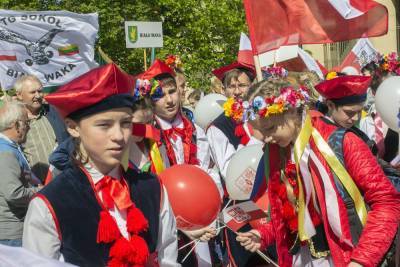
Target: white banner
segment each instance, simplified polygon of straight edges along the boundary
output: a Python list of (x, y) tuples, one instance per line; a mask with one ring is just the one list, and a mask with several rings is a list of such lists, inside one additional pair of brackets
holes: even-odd
[(97, 13), (85, 14), (78, 14), (66, 11), (22, 11), (0, 10), (0, 77), (1, 89), (6, 90), (11, 89), (16, 79), (22, 75), (27, 74), (31, 74), (36, 76), (43, 82), (44, 86), (58, 86), (64, 84), (98, 66), (94, 59), (94, 46), (99, 26)]

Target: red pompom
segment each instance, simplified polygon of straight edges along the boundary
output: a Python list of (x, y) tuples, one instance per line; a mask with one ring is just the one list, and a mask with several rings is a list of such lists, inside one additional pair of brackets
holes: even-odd
[(97, 243), (108, 243), (113, 241), (119, 238), (121, 234), (120, 233), (119, 229), (116, 223), (112, 217), (108, 212), (104, 210), (100, 212), (100, 218), (98, 226), (97, 237)]
[(245, 130), (243, 126), (243, 124), (240, 124), (235, 127), (235, 131), (234, 132), (235, 136), (240, 137), (245, 136), (243, 135), (247, 135)]
[(133, 207), (129, 209), (127, 217), (127, 229), (129, 233), (134, 234), (139, 234), (140, 232), (147, 231), (149, 226), (147, 220), (141, 210), (135, 207)]
[(112, 258), (121, 262), (128, 262), (130, 256), (133, 252), (129, 241), (123, 237), (121, 237), (114, 243), (110, 249), (109, 255), (111, 259)]
[(133, 264), (140, 265), (145, 265), (149, 257), (149, 250), (147, 244), (143, 238), (137, 235), (134, 235), (131, 237), (130, 244), (131, 247), (134, 252), (129, 255), (129, 262)]
[(113, 259), (109, 260), (107, 266), (110, 267), (130, 267), (129, 263), (122, 261), (121, 260), (116, 258), (111, 258)]

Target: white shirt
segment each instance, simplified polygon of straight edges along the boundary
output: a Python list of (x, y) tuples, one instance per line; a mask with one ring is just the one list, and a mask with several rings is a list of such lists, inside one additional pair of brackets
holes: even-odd
[[(211, 151), (210, 146), (205, 133), (203, 129), (195, 124), (194, 123), (196, 134), (197, 158), (199, 162), (199, 167), (205, 171), (211, 176), (215, 183), (220, 193), (221, 199), (223, 195), (223, 192), (221, 180), (217, 170), (212, 167), (213, 160), (211, 156)], [(178, 135), (175, 140), (172, 138), (169, 139), (173, 148), (176, 159), (177, 164), (184, 164), (184, 150), (182, 138)], [(156, 116), (157, 121), (162, 130), (167, 130), (173, 127), (180, 129), (184, 129), (184, 125), (180, 115), (178, 115), (172, 123), (164, 120)]]
[[(61, 243), (59, 239), (57, 229), (51, 213), (43, 200), (39, 196), (32, 199), (29, 205), (27, 214), (25, 218), (23, 236), (23, 247), (34, 252), (46, 257), (64, 261), (63, 257), (60, 252)], [(164, 187), (162, 201), (160, 209), (160, 215), (158, 235), (158, 240), (156, 250), (158, 253), (158, 261), (160, 266), (171, 267), (181, 266), (177, 262), (177, 237), (176, 222), (171, 208), (169, 202), (167, 193)], [(120, 211), (115, 205), (114, 208), (109, 210), (110, 214), (114, 217), (121, 233), (124, 237), (128, 237), (126, 226), (126, 210)], [(90, 168), (89, 166), (85, 166), (94, 184), (102, 180), (104, 175), (94, 168)], [(118, 179), (120, 178), (119, 173), (119, 166), (110, 172), (109, 175)], [(97, 193), (100, 198), (102, 198), (101, 193)]]
[[(229, 163), (234, 154), (239, 150), (245, 146), (241, 144), (238, 145), (237, 149), (230, 143), (228, 137), (219, 129), (212, 125), (208, 128), (207, 133), (207, 138), (210, 145), (210, 149), (214, 160), (218, 168), (223, 179), (225, 179)], [(247, 145), (262, 144), (262, 142), (255, 138), (250, 135), (250, 140)], [(249, 132), (247, 124), (243, 124), (247, 134)]]

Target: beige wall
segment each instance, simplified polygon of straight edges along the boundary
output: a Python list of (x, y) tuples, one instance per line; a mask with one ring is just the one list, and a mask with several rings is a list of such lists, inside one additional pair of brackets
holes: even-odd
[[(375, 0), (375, 1), (385, 5), (387, 7), (389, 14), (389, 24), (388, 33), (385, 35), (380, 37), (370, 38), (371, 41), (377, 50), (382, 53), (387, 53), (397, 51), (397, 43), (396, 20), (396, 16), (395, 7), (392, 0)], [(313, 57), (322, 63), (325, 61), (325, 57), (324, 52), (323, 45), (304, 45), (302, 49), (308, 50), (312, 53)]]

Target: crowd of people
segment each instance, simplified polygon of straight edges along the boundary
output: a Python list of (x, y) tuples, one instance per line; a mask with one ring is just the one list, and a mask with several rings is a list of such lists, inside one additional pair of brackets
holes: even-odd
[[(292, 72), (276, 66), (264, 69), (263, 79), (257, 81), (254, 67), (236, 62), (213, 71), (215, 91), (227, 97), (220, 114), (206, 127), (197, 126), (193, 111), (205, 93), (198, 90), (188, 90), (185, 75), (176, 57), (168, 57), (165, 61), (158, 59), (143, 73), (132, 77), (112, 63), (93, 69), (61, 87), (55, 92), (44, 96), (40, 80), (31, 75), (22, 76), (15, 84), (16, 99), (2, 102), (0, 113), (0, 245), (24, 248), (41, 257), (79, 266), (272, 266), (255, 252), (265, 252), (278, 266), (393, 266), (400, 255), (397, 233), (400, 218), (399, 171), (399, 134), (385, 125), (375, 108), (373, 99), (382, 81), (394, 74), (377, 59), (364, 66), (360, 75), (330, 72), (323, 81), (313, 72)], [(268, 222), (253, 229), (248, 223), (238, 233), (227, 228), (220, 230), (216, 221), (197, 230), (178, 229), (168, 193), (159, 176), (166, 169), (174, 165), (187, 164), (198, 166), (211, 177), (220, 195), (221, 206), (233, 205), (225, 186), (229, 161), (242, 148), (256, 144), (263, 146), (264, 158), (262, 179), (267, 182), (256, 190), (254, 201), (266, 193), (269, 201)]]

